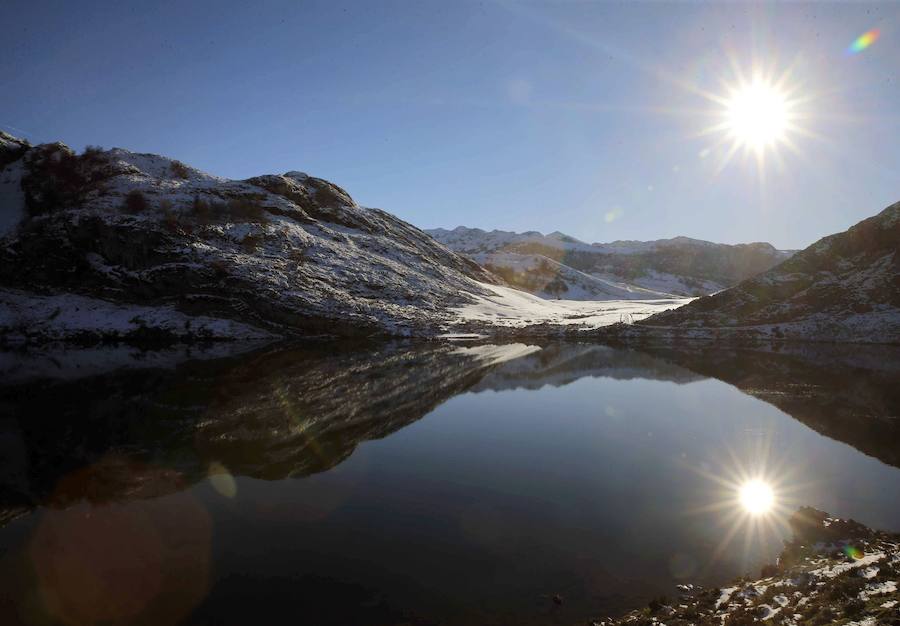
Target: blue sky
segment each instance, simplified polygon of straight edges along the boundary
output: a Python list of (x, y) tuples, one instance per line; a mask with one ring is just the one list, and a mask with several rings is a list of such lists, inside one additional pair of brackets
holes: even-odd
[[(167, 154), (219, 175), (236, 178), (299, 169), (344, 186), (362, 205), (382, 207), (421, 227), (468, 225), (491, 229), (563, 231), (588, 241), (689, 236), (724, 242), (769, 241), (780, 247), (800, 247), (876, 213), (900, 197), (900, 4), (691, 4), (559, 2), (257, 2), (55, 3), (5, 1), (0, 8), (4, 52), (0, 57), (0, 128), (36, 142), (61, 140), (78, 149), (90, 144)], [(786, 84), (803, 103), (795, 109), (804, 132), (788, 135), (797, 150), (771, 150), (761, 171), (753, 158), (735, 157), (725, 165), (721, 133), (705, 134), (722, 108), (703, 94), (721, 95), (736, 66), (747, 72), (755, 65), (779, 75), (792, 68)], [(877, 26), (881, 38), (860, 54), (847, 55), (846, 48), (858, 35)]]

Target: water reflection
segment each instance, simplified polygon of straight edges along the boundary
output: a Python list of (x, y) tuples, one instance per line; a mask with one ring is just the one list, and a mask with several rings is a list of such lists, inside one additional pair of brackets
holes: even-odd
[[(274, 618), (320, 624), (565, 622), (628, 609), (684, 580), (715, 582), (769, 558), (779, 546), (777, 531), (767, 538), (738, 534), (730, 523), (739, 496), (715, 480), (742, 464), (758, 462), (779, 475), (779, 503), (814, 504), (880, 526), (900, 528), (900, 472), (863, 455), (900, 466), (897, 379), (900, 355), (892, 349), (691, 350), (663, 348), (635, 351), (588, 344), (504, 345), (396, 344), (309, 346), (187, 361), (158, 355), (79, 355), (6, 357), (7, 384), (0, 389), (0, 510), (7, 525), (0, 532), (0, 623), (245, 623), (258, 619), (261, 605)], [(88, 363), (76, 370), (61, 363)]]
[(853, 446), (862, 452), (895, 467), (900, 467), (900, 387), (900, 348), (889, 346), (846, 346), (826, 344), (783, 344), (767, 347), (745, 348), (702, 346), (680, 346), (676, 348), (645, 348), (648, 354), (673, 362), (701, 375), (715, 378), (736, 386), (744, 392), (775, 406), (820, 433)]

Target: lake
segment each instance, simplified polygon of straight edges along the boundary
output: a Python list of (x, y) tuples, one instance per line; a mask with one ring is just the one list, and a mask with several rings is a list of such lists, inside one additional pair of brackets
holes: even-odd
[[(721, 584), (774, 560), (786, 536), (785, 517), (803, 503), (886, 530), (900, 530), (900, 349), (883, 347), (787, 346), (762, 348), (660, 347), (637, 350), (578, 343), (398, 343), (317, 344), (226, 355), (227, 348), (173, 348), (148, 353), (125, 347), (74, 349), (57, 353), (3, 353), (0, 406), (0, 623), (7, 624), (505, 624), (573, 624), (643, 606), (654, 596), (677, 594), (676, 583)], [(749, 518), (735, 497), (744, 480), (760, 477), (773, 486), (777, 506), (770, 515)]]

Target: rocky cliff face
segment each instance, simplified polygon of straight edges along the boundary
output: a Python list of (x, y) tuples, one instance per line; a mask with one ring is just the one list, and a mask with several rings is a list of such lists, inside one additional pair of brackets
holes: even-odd
[(625, 332), (625, 336), (645, 337), (658, 336), (712, 338), (773, 338), (872, 343), (900, 343), (900, 203), (895, 203), (875, 216), (859, 223), (844, 232), (825, 237), (776, 267), (721, 293), (696, 300), (679, 309), (660, 313), (640, 322)]
[(345, 191), (326, 181), (296, 171), (236, 181), (208, 175), (169, 158), (120, 150), (89, 149), (79, 156), (60, 143), (35, 146), (2, 133), (0, 145), (0, 334), (19, 341), (69, 335), (120, 339), (134, 336), (182, 339), (305, 334), (412, 334), (440, 327), (448, 318), (447, 310), (484, 291), (482, 284), (497, 280), (473, 262), (450, 251), (419, 230), (384, 211), (359, 207)]
[(588, 300), (665, 298), (675, 296), (699, 296), (716, 292), (766, 270), (788, 258), (794, 251), (781, 251), (766, 243), (726, 245), (683, 237), (651, 241), (621, 241), (589, 244), (558, 232), (546, 235), (536, 232), (519, 233), (495, 230), (489, 232), (475, 228), (459, 227), (453, 230), (437, 229), (426, 231), (450, 249), (467, 255), (504, 278), (509, 283), (541, 296)]

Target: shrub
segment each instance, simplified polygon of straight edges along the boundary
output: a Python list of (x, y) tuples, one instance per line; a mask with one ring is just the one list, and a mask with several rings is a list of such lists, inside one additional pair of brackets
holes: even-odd
[(725, 619), (724, 626), (750, 626), (757, 623), (757, 620), (746, 610), (742, 608), (737, 608)]
[(144, 195), (140, 190), (131, 190), (126, 196), (124, 200), (123, 209), (128, 213), (135, 214), (144, 212), (150, 207)]
[(767, 564), (762, 567), (761, 572), (761, 577), (764, 578), (772, 577), (777, 575), (779, 571), (777, 565), (773, 564)]
[(89, 144), (86, 145), (82, 154), (82, 158), (87, 158), (94, 157), (99, 154), (105, 151), (102, 146)]
[(106, 167), (106, 155), (99, 146), (87, 146), (81, 155), (76, 155), (63, 144), (51, 144), (33, 149), (25, 155), (29, 171), (22, 181), (22, 188), (25, 193), (26, 205), (31, 215), (50, 213), (58, 210), (80, 206), (88, 194), (97, 188), (100, 182), (116, 174), (115, 168)]
[(856, 596), (846, 601), (843, 606), (844, 617), (853, 618), (860, 616), (864, 611), (866, 606), (864, 602)]
[(23, 179), (22, 185), (26, 192), (26, 200), (30, 213), (35, 214), (48, 213), (65, 207), (79, 205), (87, 181), (80, 158), (61, 146), (52, 145), (35, 150), (33, 154), (28, 156), (31, 161), (31, 173)]
[(102, 160), (102, 155), (104, 151), (101, 146), (93, 145), (87, 145), (79, 158), (86, 162), (97, 162)]
[(660, 596), (659, 598), (655, 598), (651, 599), (648, 603), (648, 607), (652, 613), (656, 613), (662, 609), (667, 603), (667, 599), (666, 596)]
[(193, 215), (200, 221), (207, 221), (211, 219), (212, 215), (212, 207), (208, 201), (198, 196), (195, 196), (192, 203), (191, 210)]
[(189, 170), (187, 166), (183, 163), (177, 160), (172, 161), (170, 166), (172, 173), (176, 178), (185, 179), (189, 179)]
[(180, 213), (174, 210), (173, 204), (170, 200), (164, 199), (159, 203), (159, 210), (161, 214), (163, 227), (170, 233), (181, 233), (190, 234), (194, 231), (191, 223), (185, 223), (181, 218)]
[(219, 200), (214, 201), (210, 202), (210, 208), (211, 214), (213, 219), (218, 219), (220, 220), (227, 216), (228, 212), (228, 205), (226, 202)]
[(227, 205), (227, 210), (229, 215), (236, 218), (251, 221), (262, 221), (266, 210), (259, 203), (249, 198), (241, 197), (230, 200)]

